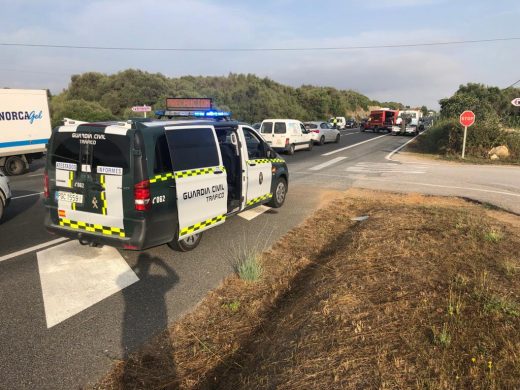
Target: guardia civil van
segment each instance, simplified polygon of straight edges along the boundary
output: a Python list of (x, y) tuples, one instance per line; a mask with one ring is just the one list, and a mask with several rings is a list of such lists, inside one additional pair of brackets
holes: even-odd
[(194, 249), (199, 243), (203, 231), (224, 223), (231, 216), (264, 203), (275, 208), (283, 206), (288, 188), (289, 173), (285, 162), (251, 126), (224, 118), (223, 112), (203, 111), (196, 119), (152, 120), (69, 124), (54, 129), (49, 142), (45, 174), (45, 226), (51, 233), (79, 240), (82, 244), (105, 245), (134, 250), (139, 250), (163, 244), (182, 251)]

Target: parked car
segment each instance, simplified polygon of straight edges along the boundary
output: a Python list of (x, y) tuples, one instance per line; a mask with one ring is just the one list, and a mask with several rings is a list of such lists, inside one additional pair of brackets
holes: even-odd
[(8, 206), (10, 202), (11, 196), (11, 192), (9, 184), (9, 180), (1, 171), (0, 174), (0, 224), (5, 210)]
[(357, 123), (354, 119), (350, 119), (346, 121), (346, 123), (345, 127), (348, 128), (353, 128), (357, 127), (358, 124)]
[(261, 122), (257, 122), (257, 123), (252, 124), (253, 129), (258, 130), (259, 130), (261, 126)]
[(331, 127), (330, 123), (319, 121), (313, 121), (304, 123), (305, 128), (310, 131), (311, 136), (314, 142), (322, 146), (325, 142), (333, 142), (338, 143), (340, 139), (340, 131)]
[(294, 154), (295, 150), (311, 150), (314, 143), (311, 137), (310, 131), (306, 129), (302, 122), (292, 119), (265, 119), (262, 123), (260, 130), (260, 132), (263, 137), (272, 148), (277, 151), (283, 151), (290, 155)]

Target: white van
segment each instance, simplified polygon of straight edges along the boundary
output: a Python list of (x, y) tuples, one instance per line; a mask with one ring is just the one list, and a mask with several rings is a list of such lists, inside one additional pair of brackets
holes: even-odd
[[(346, 128), (346, 118), (344, 117), (333, 117), (329, 119), (329, 123), (334, 127), (332, 128), (335, 128), (339, 130), (342, 130)], [(334, 120), (336, 125), (335, 127), (334, 126)]]
[(265, 119), (262, 123), (260, 129), (260, 133), (269, 145), (274, 149), (278, 151), (283, 151), (290, 155), (294, 154), (295, 150), (311, 150), (313, 146), (313, 140), (310, 132), (300, 121), (291, 119)]

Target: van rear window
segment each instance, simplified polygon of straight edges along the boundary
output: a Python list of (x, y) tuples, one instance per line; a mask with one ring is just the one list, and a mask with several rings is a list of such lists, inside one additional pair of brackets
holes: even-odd
[(284, 122), (276, 122), (274, 128), (274, 133), (277, 134), (284, 134), (287, 132), (286, 127), (286, 123)]
[(214, 134), (211, 128), (192, 128), (188, 129), (169, 130), (165, 132), (168, 143), (174, 171), (179, 171), (217, 166), (220, 165), (220, 161)]
[[(53, 136), (52, 140), (51, 163), (54, 167), (57, 161), (75, 163), (79, 165), (86, 164), (92, 166), (92, 172), (97, 172), (98, 166), (123, 168), (124, 172), (128, 171), (130, 158), (130, 139), (126, 136), (100, 133), (84, 133), (78, 132), (74, 133), (61, 133), (57, 132)], [(84, 136), (80, 134), (89, 134)], [(96, 135), (94, 140), (94, 134)]]
[(263, 122), (261, 126), (261, 128), (260, 132), (266, 134), (271, 134), (273, 129), (273, 123), (271, 122)]

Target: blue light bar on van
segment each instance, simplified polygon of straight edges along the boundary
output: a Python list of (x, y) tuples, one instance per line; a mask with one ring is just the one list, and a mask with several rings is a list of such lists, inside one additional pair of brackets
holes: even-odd
[(227, 117), (231, 116), (231, 113), (230, 112), (218, 111), (197, 111), (192, 114), (197, 117)]

